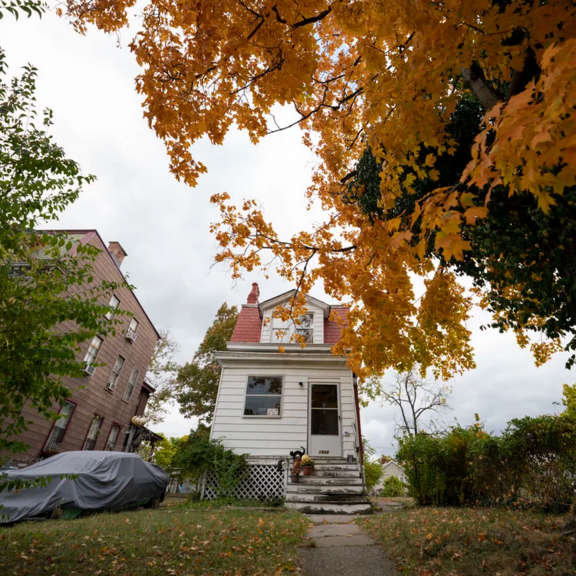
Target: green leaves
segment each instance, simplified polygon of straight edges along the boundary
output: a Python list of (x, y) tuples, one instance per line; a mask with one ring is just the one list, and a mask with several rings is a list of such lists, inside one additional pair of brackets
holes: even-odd
[(20, 11), (24, 12), (30, 18), (34, 12), (41, 18), (47, 7), (45, 3), (38, 0), (0, 0), (0, 19), (4, 17), (4, 12), (7, 12), (11, 14), (18, 20)]
[[(119, 310), (113, 323), (104, 318), (110, 293), (121, 286), (116, 282), (94, 282), (93, 266), (101, 251), (94, 246), (81, 244), (79, 235), (37, 231), (38, 225), (51, 222), (78, 197), (84, 184), (93, 181), (93, 176), (84, 177), (77, 163), (69, 159), (47, 131), (50, 121), (39, 127), (33, 122), (37, 114), (35, 95), (36, 68), (25, 66), (21, 76), (8, 81), (4, 51), (0, 50), (0, 454), (25, 452), (28, 446), (16, 439), (27, 429), (28, 420), (23, 410), (25, 405), (47, 418), (54, 418), (61, 404), (70, 394), (67, 377), (83, 377), (82, 364), (78, 355), (80, 345), (97, 334), (104, 338), (112, 330), (122, 314)], [(52, 118), (48, 111), (44, 118)]]
[(214, 322), (208, 330), (191, 363), (187, 363), (178, 370), (177, 381), (179, 390), (178, 399), (180, 406), (180, 411), (187, 416), (195, 416), (207, 422), (211, 422), (214, 412), (221, 370), (214, 356), (215, 352), (226, 350), (226, 343), (231, 339), (238, 317), (238, 309), (234, 306), (230, 308), (225, 302), (218, 311)]

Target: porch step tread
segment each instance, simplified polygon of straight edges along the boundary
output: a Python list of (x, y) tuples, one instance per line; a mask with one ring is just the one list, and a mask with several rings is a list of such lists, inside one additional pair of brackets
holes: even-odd
[(319, 486), (295, 483), (297, 484), (287, 484), (286, 493), (315, 494), (363, 494), (363, 487), (360, 485), (344, 486), (346, 485), (334, 486)]
[(289, 509), (298, 511), (309, 514), (347, 514), (351, 515), (360, 514), (372, 514), (372, 509), (371, 504), (367, 501), (364, 503), (351, 503), (329, 502), (298, 502), (293, 501), (285, 503), (285, 507)]
[(359, 472), (359, 468), (357, 464), (331, 464), (315, 463), (314, 471), (351, 471)]
[(363, 493), (344, 493), (340, 494), (328, 493), (330, 494), (320, 493), (290, 492), (286, 494), (285, 502), (311, 502), (322, 503), (327, 502), (350, 503), (366, 503), (367, 500)]
[(362, 478), (358, 475), (353, 477), (336, 477), (314, 476), (300, 476), (299, 484), (314, 485), (362, 485)]
[(317, 477), (359, 477), (359, 470), (350, 470), (328, 469), (330, 470), (322, 469), (315, 469), (313, 475)]

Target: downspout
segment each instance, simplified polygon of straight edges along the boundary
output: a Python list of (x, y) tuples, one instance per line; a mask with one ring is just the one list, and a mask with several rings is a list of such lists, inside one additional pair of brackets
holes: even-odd
[(358, 384), (358, 380), (356, 375), (354, 373), (353, 378), (353, 383), (354, 393), (356, 412), (357, 424), (358, 428), (359, 442), (360, 460), (363, 467), (363, 444), (361, 427), (360, 414), (359, 403)]

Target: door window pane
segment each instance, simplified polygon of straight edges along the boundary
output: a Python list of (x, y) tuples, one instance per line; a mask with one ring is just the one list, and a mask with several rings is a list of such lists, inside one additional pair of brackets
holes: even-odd
[(311, 433), (314, 435), (339, 435), (338, 410), (313, 409), (311, 416)]
[(316, 384), (312, 386), (311, 396), (312, 394), (312, 408), (338, 408), (337, 385), (318, 385)]

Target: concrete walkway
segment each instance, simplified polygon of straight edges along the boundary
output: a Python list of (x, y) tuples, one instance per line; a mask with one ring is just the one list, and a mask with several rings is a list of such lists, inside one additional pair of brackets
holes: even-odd
[(301, 565), (305, 576), (397, 576), (394, 565), (386, 559), (382, 550), (367, 534), (363, 533), (358, 525), (353, 523), (357, 516), (343, 515), (308, 515), (308, 519), (315, 525), (307, 532), (313, 546), (300, 549)]

